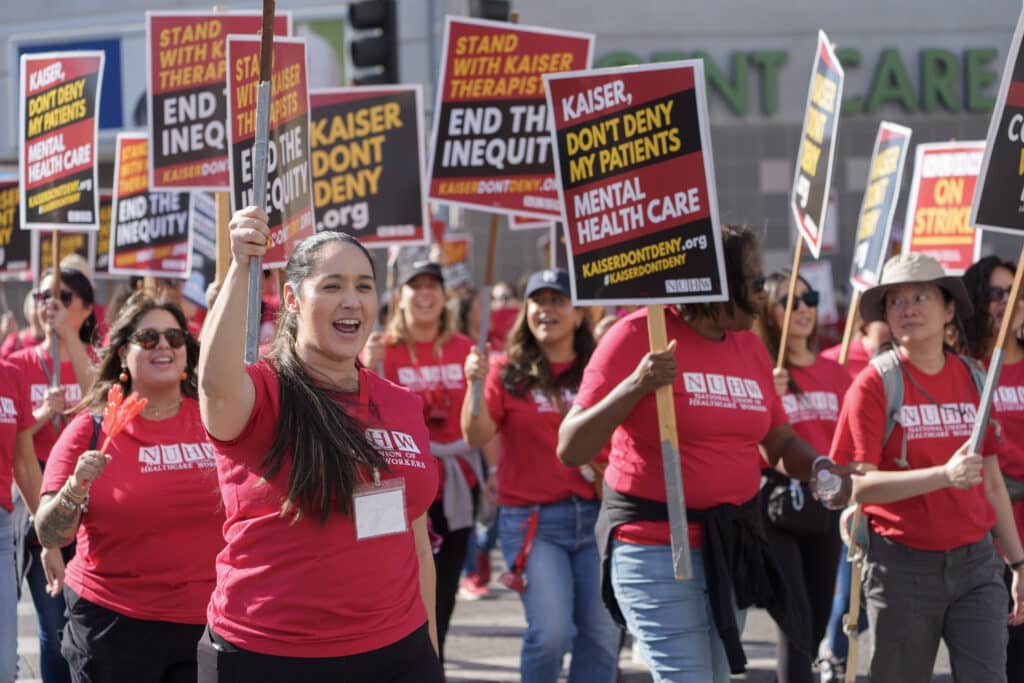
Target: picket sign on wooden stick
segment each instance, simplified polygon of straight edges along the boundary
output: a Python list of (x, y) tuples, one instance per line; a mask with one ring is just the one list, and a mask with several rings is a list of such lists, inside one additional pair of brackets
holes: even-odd
[[(266, 203), (266, 191), (268, 169), (267, 160), (270, 114), (275, 0), (263, 0), (263, 10), (260, 55), (260, 71), (256, 102), (255, 121), (255, 136), (253, 148), (253, 204), (264, 210)], [(245, 364), (251, 365), (257, 362), (261, 319), (262, 269), (262, 257), (252, 256), (248, 265), (248, 291), (246, 333)]]
[(230, 207), (230, 192), (217, 191), (215, 195), (216, 237), (216, 271), (215, 280), (218, 286), (223, 283), (232, 260), (230, 249), (229, 226), (231, 214)]
[(786, 354), (786, 345), (794, 303), (796, 287), (799, 275), (799, 269), (803, 247), (803, 239), (798, 233), (797, 242), (794, 251), (794, 255), (787, 292), (787, 298), (776, 364), (777, 369), (784, 367)]
[(844, 683), (855, 683), (857, 674), (857, 662), (859, 654), (858, 628), (861, 606), (861, 594), (862, 572), (864, 557), (864, 549), (857, 546), (855, 540), (859, 532), (860, 525), (864, 523), (861, 507), (858, 504), (854, 513), (851, 528), (847, 559), (851, 564), (850, 600), (847, 614), (843, 618), (843, 629), (848, 641), (848, 650)]
[(860, 289), (854, 289), (850, 300), (848, 313), (842, 339), (838, 361), (839, 365), (846, 365), (851, 344), (861, 293)]

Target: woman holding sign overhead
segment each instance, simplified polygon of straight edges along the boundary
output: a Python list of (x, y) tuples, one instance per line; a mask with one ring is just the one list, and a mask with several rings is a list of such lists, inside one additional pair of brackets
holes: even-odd
[[(607, 542), (603, 589), (606, 603), (638, 639), (656, 682), (722, 682), (745, 669), (740, 640), (746, 607), (755, 602), (766, 604), (795, 644), (810, 652), (810, 626), (785, 613), (786, 599), (782, 578), (758, 529), (758, 496), (764, 452), (772, 466), (783, 460), (790, 475), (805, 480), (833, 463), (795, 435), (775, 390), (771, 362), (762, 342), (749, 330), (766, 295), (756, 240), (750, 229), (725, 226), (722, 236), (730, 300), (724, 303), (704, 303), (665, 308), (669, 349), (649, 353), (646, 309), (627, 316), (605, 335), (587, 366), (575, 404), (561, 426), (558, 453), (565, 464), (579, 465), (587, 462), (611, 439), (610, 463), (606, 473), (599, 541)], [(673, 385), (694, 578), (683, 582), (675, 578), (671, 553), (665, 483), (654, 391), (664, 385)]]
[(372, 258), (357, 241), (344, 233), (325, 231), (296, 244), (287, 265), (277, 333), (270, 354), (249, 368), (244, 365), (248, 258), (265, 254), (270, 231), (264, 211), (251, 206), (235, 214), (230, 224), (233, 263), (204, 326), (199, 368), (200, 405), (204, 424), (215, 445), (219, 481), (227, 518), (224, 529), (227, 546), (218, 556), (216, 585), (207, 612), (208, 630), (198, 645), (200, 682), (344, 681), (355, 683), (439, 683), (443, 678), (437, 654), (434, 615), (435, 576), (426, 512), (437, 491), (437, 467), (432, 457), (420, 399), (361, 366), (357, 359), (376, 321), (378, 301)]

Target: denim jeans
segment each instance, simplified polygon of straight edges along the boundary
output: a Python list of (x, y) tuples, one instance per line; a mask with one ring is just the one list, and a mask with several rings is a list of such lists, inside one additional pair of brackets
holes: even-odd
[(604, 607), (600, 595), (600, 559), (593, 531), (600, 503), (573, 497), (554, 503), (536, 506), (501, 506), (499, 534), (502, 551), (507, 564), (512, 565), (524, 542), (527, 520), (533, 511), (539, 511), (539, 519), (525, 574), (527, 588), (521, 596), (527, 623), (521, 654), (521, 682), (526, 683), (557, 683), (565, 655), (570, 650), (572, 655), (568, 683), (611, 683), (615, 682), (621, 632)]
[(0, 683), (10, 683), (16, 679), (18, 659), (17, 652), (17, 590), (12, 523), (12, 514), (5, 509), (0, 508)]
[(477, 557), (480, 552), (488, 553), (497, 545), (498, 527), (500, 515), (497, 510), (492, 521), (485, 527), (481, 527), (480, 523), (476, 524), (470, 536), (463, 570), (463, 574), (471, 574), (477, 572)]
[[(612, 541), (612, 585), (629, 630), (638, 639), (640, 652), (650, 667), (654, 683), (728, 683), (730, 670), (724, 647), (713, 621), (706, 585), (703, 559), (700, 548), (692, 548), (693, 579), (677, 580), (674, 575), (670, 545), (643, 545)], [(736, 610), (736, 621), (741, 633), (745, 623), (745, 611)]]
[(63, 595), (54, 598), (46, 593), (46, 580), (40, 557), (41, 546), (32, 545), (29, 550), (31, 554), (30, 567), (26, 579), (36, 611), (40, 650), (40, 666), (43, 683), (71, 683), (69, 666), (61, 653), (61, 634), (66, 620), (65, 613), (66, 607)]

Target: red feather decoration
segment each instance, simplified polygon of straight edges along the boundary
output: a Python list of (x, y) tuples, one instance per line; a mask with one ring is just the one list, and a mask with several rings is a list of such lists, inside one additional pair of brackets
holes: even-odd
[(139, 397), (138, 392), (134, 392), (125, 400), (120, 384), (114, 383), (108, 392), (107, 404), (104, 409), (102, 425), (106, 437), (100, 450), (105, 454), (111, 440), (119, 434), (131, 420), (143, 410), (147, 403), (147, 399)]

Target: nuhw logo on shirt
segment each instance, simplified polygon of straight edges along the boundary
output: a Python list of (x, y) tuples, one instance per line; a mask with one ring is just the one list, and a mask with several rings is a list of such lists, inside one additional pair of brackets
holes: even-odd
[(720, 408), (733, 410), (737, 409), (758, 412), (768, 412), (760, 385), (755, 380), (735, 376), (712, 373), (683, 372), (684, 391), (689, 395), (689, 406)]
[(906, 431), (908, 440), (967, 436), (971, 433), (976, 414), (976, 406), (971, 403), (948, 403), (939, 405), (925, 403), (917, 405), (905, 405), (901, 407), (900, 422)]
[(377, 429), (366, 429), (365, 436), (368, 442), (380, 452), (389, 466), (397, 466), (414, 467), (422, 469), (426, 469), (426, 463), (420, 458), (421, 452), (414, 439), (411, 435), (397, 430)]
[(781, 397), (783, 407), (791, 423), (817, 420), (834, 422), (838, 420), (839, 406), (838, 396), (834, 392), (820, 391), (809, 391), (796, 394), (788, 393)]
[(1024, 386), (999, 386), (994, 397), (994, 403), (998, 412), (1017, 412), (1024, 411)]
[(18, 411), (12, 398), (0, 396), (0, 423), (5, 424), (17, 424)]
[[(74, 384), (62, 384), (65, 396), (65, 406), (68, 408), (81, 401), (82, 393), (80, 385), (76, 383)], [(50, 388), (48, 384), (32, 384), (30, 387), (30, 398), (34, 409), (42, 405)]]
[[(562, 412), (557, 400), (546, 392), (539, 388), (532, 388), (531, 394), (538, 413), (556, 413), (560, 414)], [(562, 387), (560, 391), (563, 405), (567, 408), (574, 402), (577, 392), (569, 387)]]
[(212, 445), (205, 443), (186, 443), (159, 445), (139, 448), (138, 459), (140, 466), (140, 472), (147, 473), (209, 468), (215, 466), (215, 455)]
[(415, 392), (431, 389), (441, 386), (452, 389), (458, 389), (464, 387), (464, 378), (462, 366), (456, 362), (447, 364), (406, 367), (398, 367), (397, 374), (399, 382), (405, 387)]

